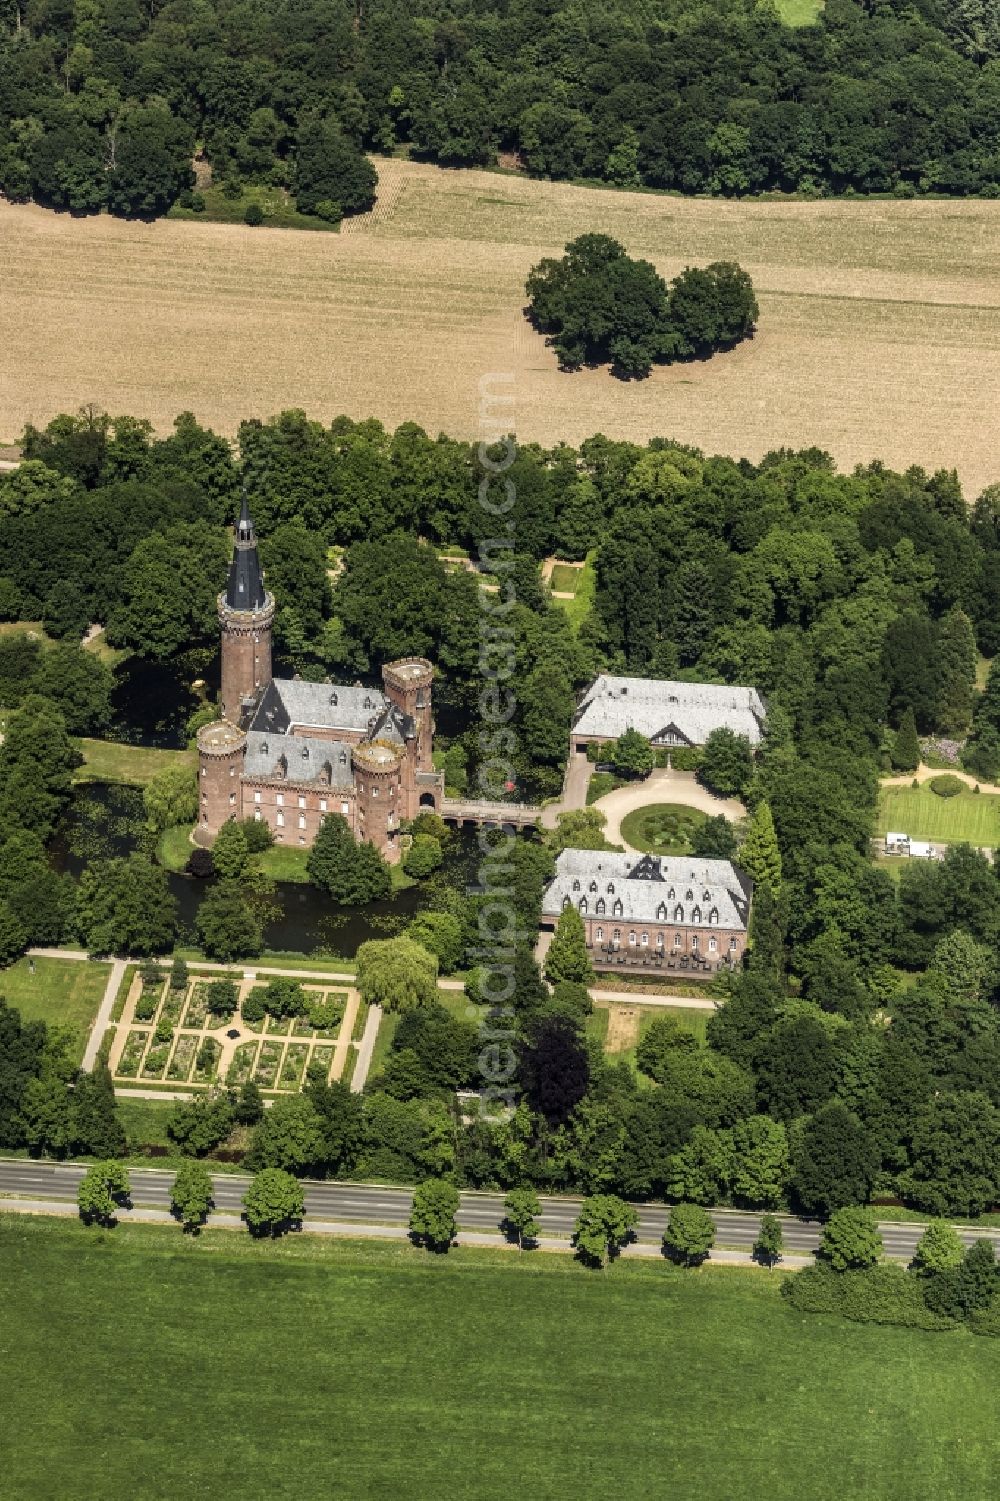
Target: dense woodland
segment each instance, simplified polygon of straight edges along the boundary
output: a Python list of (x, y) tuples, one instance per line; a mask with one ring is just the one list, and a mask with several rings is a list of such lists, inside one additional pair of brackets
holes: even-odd
[(257, 0), (0, 0), (0, 191), (75, 210), (157, 215), (192, 190), (191, 153), (201, 148), (217, 177), (239, 195), (241, 182), (286, 186), (303, 210), (329, 218), (369, 206), (375, 178), (359, 152), (405, 149), (444, 165), (491, 165), (505, 152), (532, 174), (714, 194), (879, 192), (1000, 193), (1000, 18), (993, 0), (828, 0), (815, 26), (785, 27), (769, 0), (620, 0), (560, 7), (519, 0), (430, 0), (410, 5), (394, 0)]
[[(80, 884), (46, 881), (45, 844), (66, 801), (76, 753), (67, 729), (102, 728), (115, 719), (114, 676), (75, 646), (89, 620), (106, 622), (109, 638), (151, 669), (178, 658), (186, 675), (212, 670), (229, 524), (245, 477), (279, 614), (279, 648), (288, 666), (309, 676), (375, 677), (384, 660), (417, 651), (438, 663), (436, 700), (448, 780), (475, 777), (479, 745), (475, 702), (481, 619), (479, 577), (440, 558), (441, 545), (481, 551), (509, 597), (517, 657), (519, 765), (524, 788), (543, 793), (559, 786), (576, 694), (598, 668), (757, 684), (770, 703), (766, 741), (756, 763), (738, 746), (715, 746), (698, 773), (710, 784), (743, 794), (752, 812), (738, 856), (757, 876), (750, 967), (733, 978), (704, 1050), (669, 1022), (652, 1029), (639, 1050), (644, 1082), (586, 1040), (585, 966), (568, 932), (542, 984), (528, 949), (518, 954), (515, 1001), (522, 1103), (511, 1121), (460, 1127), (451, 1091), (476, 1082), (476, 1030), (430, 1007), (406, 1019), (386, 1069), (361, 1100), (325, 1086), (268, 1113), (255, 1161), (405, 1180), (451, 1170), (469, 1184), (513, 1184), (767, 1204), (784, 1199), (817, 1213), (891, 1191), (927, 1212), (977, 1212), (1000, 1197), (1000, 879), (988, 860), (961, 846), (940, 863), (906, 862), (896, 881), (869, 858), (879, 774), (915, 765), (917, 731), (954, 738), (981, 776), (1000, 774), (1000, 671), (975, 692), (976, 655), (1000, 650), (1000, 487), (966, 503), (954, 473), (892, 472), (875, 463), (844, 476), (822, 452), (775, 452), (754, 466), (656, 440), (643, 448), (595, 436), (578, 449), (521, 447), (513, 464), (515, 552), (491, 549), (477, 497), (481, 470), (468, 443), (341, 418), (326, 428), (297, 412), (241, 428), (242, 475), (227, 444), (184, 415), (164, 440), (142, 423), (88, 412), (25, 433), (26, 462), (0, 480), (0, 598), (6, 618), (41, 618), (62, 644), (44, 655), (18, 637), (0, 643), (0, 678), (11, 715), (0, 755), (0, 936), (6, 953), (69, 928), (99, 947), (118, 932), (168, 951), (177, 928), (161, 875), (142, 854)], [(438, 877), (437, 897), (409, 934), (454, 971), (475, 929), (478, 899)], [(595, 606), (576, 628), (540, 582), (539, 560), (553, 552), (569, 560), (594, 555)], [(509, 877), (524, 931), (535, 932), (553, 844), (519, 842)], [(243, 844), (212, 914), (236, 958), (257, 943), (237, 889), (250, 870)], [(356, 881), (333, 830), (318, 878), (333, 895)], [(328, 547), (344, 548), (339, 576), (328, 578)], [(575, 838), (601, 841), (584, 817)]]

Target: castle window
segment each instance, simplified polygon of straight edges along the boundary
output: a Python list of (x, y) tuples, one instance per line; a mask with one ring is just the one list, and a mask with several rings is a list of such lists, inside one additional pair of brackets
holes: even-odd
[(671, 887), (667, 895), (667, 899), (671, 901), (675, 900), (676, 892), (675, 894), (675, 889)]
[(229, 793), (229, 802), (231, 806), (235, 806), (237, 798), (236, 797), (236, 792)]
[(686, 893), (685, 900), (689, 901), (693, 901), (693, 891), (689, 888)]
[(231, 778), (235, 777), (236, 773), (236, 769), (235, 765), (230, 767), (229, 774)]
[(596, 911), (598, 915), (603, 915), (606, 910), (606, 904), (603, 898), (599, 898), (596, 904)]
[(609, 882), (607, 889), (609, 894), (614, 894), (615, 889), (614, 884)]
[(575, 893), (581, 889), (581, 884), (579, 880), (574, 880), (572, 887), (572, 889)]
[(303, 760), (309, 760), (309, 749), (307, 745), (302, 748), (301, 755)]
[(336, 692), (330, 694), (329, 702), (331, 706), (338, 706), (338, 696)]
[(276, 774), (280, 777), (284, 778), (287, 774), (288, 768), (287, 758), (283, 755), (281, 755), (278, 760), (276, 771)]
[(203, 766), (201, 768), (200, 775), (204, 778), (207, 774), (207, 768)]
[(562, 906), (564, 910), (571, 906), (571, 899), (569, 895), (563, 897)]
[(299, 814), (298, 821), (298, 827), (302, 829), (306, 828), (306, 816), (303, 814)]
[(254, 812), (254, 821), (259, 822), (262, 820), (262, 815), (261, 811), (258, 807)]
[(682, 939), (681, 934), (675, 933), (673, 941), (673, 945), (675, 949), (679, 949), (682, 945)]
[(261, 753), (266, 756), (268, 752), (268, 743), (266, 740), (262, 742), (261, 749)]
[(368, 710), (372, 708), (373, 706), (370, 696), (366, 696), (363, 703), (364, 709)]
[(692, 912), (692, 922), (697, 923), (701, 923), (702, 917), (701, 908), (696, 906)]
[(346, 817), (349, 811), (349, 805), (348, 801), (344, 800), (341, 803), (341, 811), (342, 815)]
[(604, 931), (602, 926), (597, 926), (595, 934), (596, 940), (599, 942), (603, 940), (604, 936)]
[(667, 910), (664, 903), (660, 903), (657, 909), (656, 915), (658, 921), (662, 921), (666, 920)]
[(261, 801), (261, 791), (254, 791), (254, 802), (258, 805)]
[(346, 765), (347, 761), (347, 756), (346, 752), (342, 750), (339, 755), (339, 764)]
[(276, 825), (280, 828), (284, 826), (284, 812), (278, 811), (276, 815)]
[(656, 941), (656, 948), (661, 951), (664, 947), (664, 936), (662, 932), (657, 934)]
[(300, 845), (305, 845), (305, 836), (300, 834), (298, 841)]
[(715, 952), (717, 949), (717, 941), (715, 937), (710, 937), (708, 945), (710, 952)]
[(306, 808), (306, 798), (303, 796), (299, 796), (297, 802), (299, 808)]
[(648, 947), (649, 939), (648, 932), (643, 932), (640, 939), (640, 943), (642, 947)]
[(371, 794), (374, 799), (378, 797), (379, 790), (377, 785), (373, 785), (371, 790)]
[(276, 802), (279, 807), (284, 805), (284, 794), (280, 792), (276, 794)]
[(706, 902), (711, 900), (711, 892), (707, 890), (703, 892), (703, 896), (702, 900)]
[(613, 908), (613, 916), (623, 916), (623, 904), (621, 899), (616, 899)]
[(698, 935), (692, 935), (691, 942), (691, 947), (693, 951), (697, 951), (699, 947), (699, 939)]
[(326, 813), (328, 805), (327, 799), (321, 798), (319, 802), (319, 808), (321, 813)]
[(683, 922), (683, 908), (679, 905), (675, 908), (674, 917), (674, 921), (678, 923)]
[(619, 928), (614, 929), (613, 940), (615, 946), (619, 946), (621, 939), (621, 929)]
[(708, 920), (709, 924), (714, 924), (719, 922), (719, 913), (717, 908), (713, 906), (708, 915)]
[(636, 947), (636, 934), (634, 930), (630, 930), (628, 939), (630, 947)]
[(578, 906), (581, 913), (586, 914), (588, 910), (587, 898), (585, 896), (580, 898)]
[(737, 938), (731, 938), (729, 946), (731, 952), (736, 950), (738, 946)]

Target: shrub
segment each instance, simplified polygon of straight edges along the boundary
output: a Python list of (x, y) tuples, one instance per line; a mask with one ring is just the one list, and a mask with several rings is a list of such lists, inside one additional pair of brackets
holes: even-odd
[(242, 1018), (248, 1026), (257, 1026), (262, 1022), (266, 1013), (266, 1007), (264, 1001), (264, 991), (262, 987), (257, 987), (243, 1000), (241, 1008)]
[(262, 853), (271, 847), (274, 842), (273, 832), (268, 824), (262, 819), (247, 818), (240, 823), (245, 837), (248, 853), (252, 855)]
[(238, 996), (237, 988), (233, 981), (226, 979), (219, 979), (211, 982), (207, 985), (205, 992), (205, 1001), (207, 1009), (213, 1016), (227, 1016), (232, 1015), (236, 1008)]
[(332, 1029), (339, 1025), (344, 1015), (344, 1002), (332, 999), (324, 1000), (322, 995), (309, 995), (307, 999), (307, 1017), (311, 1026), (317, 1029)]
[(930, 779), (929, 785), (932, 792), (943, 798), (950, 798), (958, 795), (965, 791), (965, 784), (956, 776), (947, 773)]
[(256, 202), (252, 202), (247, 205), (244, 215), (244, 221), (247, 226), (254, 227), (258, 227), (264, 223), (265, 216), (262, 206)]
[(203, 195), (196, 191), (191, 193), (190, 203), (190, 207), (194, 212), (201, 213), (205, 211), (206, 205), (206, 201)]
[(164, 1016), (157, 1024), (154, 1035), (155, 1041), (162, 1044), (169, 1044), (172, 1040), (174, 1034), (174, 1030), (170, 1021)]
[(155, 1014), (158, 1003), (158, 996), (154, 993), (144, 989), (136, 1001), (134, 1010), (135, 1020), (141, 1022), (151, 1021)]
[(170, 988), (175, 991), (184, 991), (188, 982), (188, 968), (184, 957), (177, 956), (172, 963), (170, 973)]

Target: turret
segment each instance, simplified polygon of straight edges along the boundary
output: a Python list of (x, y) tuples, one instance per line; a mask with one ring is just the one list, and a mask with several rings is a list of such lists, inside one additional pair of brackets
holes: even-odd
[(425, 771), (433, 768), (432, 753), (433, 721), (432, 706), (432, 687), (434, 672), (431, 662), (421, 658), (410, 658), (392, 662), (383, 667), (383, 681), (386, 695), (399, 710), (413, 721), (416, 745), (415, 770)]
[(196, 838), (201, 845), (211, 843), (224, 823), (231, 818), (240, 819), (242, 815), (242, 776), (247, 738), (244, 732), (233, 724), (223, 720), (201, 727), (197, 736), (199, 763), (199, 806)]
[(271, 639), (275, 605), (273, 596), (266, 591), (260, 566), (255, 533), (245, 493), (235, 530), (233, 556), (226, 588), (217, 598), (221, 633), (221, 681), (220, 702), (224, 719), (238, 725), (263, 687), (271, 681)]
[(396, 863), (400, 857), (399, 834), (401, 791), (401, 758), (397, 747), (381, 741), (363, 743), (353, 748), (352, 755), (356, 793), (357, 824), (356, 829), (357, 837), (376, 846), (390, 863)]

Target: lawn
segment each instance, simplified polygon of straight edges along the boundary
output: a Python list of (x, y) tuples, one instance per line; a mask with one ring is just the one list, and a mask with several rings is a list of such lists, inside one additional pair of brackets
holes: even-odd
[(73, 775), (76, 782), (104, 782), (140, 786), (147, 784), (159, 772), (169, 766), (180, 765), (188, 767), (194, 772), (197, 760), (196, 752), (192, 750), (168, 750), (142, 747), (97, 739), (83, 738), (78, 743), (85, 762)]
[(680, 804), (658, 803), (635, 809), (622, 819), (620, 832), (622, 840), (634, 849), (665, 855), (682, 855), (690, 853), (692, 837), (708, 817), (704, 812)]
[(986, 793), (975, 794), (971, 789), (951, 798), (939, 797), (925, 784), (918, 788), (895, 786), (882, 788), (879, 803), (878, 833), (883, 834), (889, 831), (903, 832), (914, 838), (954, 843), (967, 842), (976, 846), (995, 847), (1000, 841), (1000, 796)]
[(309, 850), (296, 846), (292, 847), (275, 844), (263, 852), (260, 858), (263, 871), (274, 880), (302, 884), (310, 882), (306, 866)]
[(235, 198), (228, 197), (220, 186), (208, 183), (199, 189), (205, 205), (203, 210), (186, 209), (176, 204), (167, 212), (170, 219), (220, 223), (244, 226), (246, 209), (252, 203), (259, 203), (265, 214), (265, 224), (254, 228), (253, 233), (259, 233), (262, 228), (288, 228), (335, 232), (337, 227), (322, 219), (298, 211), (291, 196), (282, 188), (247, 184)]
[(551, 589), (572, 594), (572, 598), (554, 600), (556, 604), (565, 610), (572, 626), (577, 630), (590, 611), (596, 591), (595, 550), (588, 553), (583, 568), (571, 568), (557, 563), (552, 569)]
[(584, 570), (576, 566), (564, 563), (555, 563), (552, 569), (550, 580), (551, 589), (555, 592), (575, 595), (579, 587)]
[(192, 852), (193, 847), (190, 838), (191, 831), (189, 825), (167, 827), (161, 836), (157, 850), (157, 857), (161, 865), (172, 871), (183, 871)]
[(42, 1019), (48, 1024), (69, 1027), (74, 1034), (76, 1057), (82, 1059), (86, 1041), (104, 993), (110, 971), (110, 964), (39, 957), (34, 960), (35, 973), (30, 972), (28, 958), (22, 958), (0, 974), (0, 994), (28, 1020)]
[(538, 1501), (699, 1496), (699, 1501), (889, 1501), (934, 1496), (936, 1501), (979, 1501), (995, 1494), (995, 1343), (965, 1334), (937, 1335), (798, 1316), (779, 1299), (780, 1275), (730, 1269), (684, 1273), (656, 1263), (619, 1263), (605, 1276), (585, 1271), (568, 1257), (459, 1250), (438, 1258), (402, 1245), (292, 1237), (276, 1245), (211, 1231), (192, 1241), (176, 1229), (128, 1226), (102, 1236), (71, 1221), (0, 1219), (6, 1315), (0, 1343), (0, 1401), (6, 1501), (225, 1496), (312, 1498), (333, 1490), (344, 1498), (488, 1498), (529, 1494)]
[(817, 20), (823, 8), (823, 0), (776, 0), (777, 8), (782, 20), (789, 26), (797, 27), (809, 25)]

